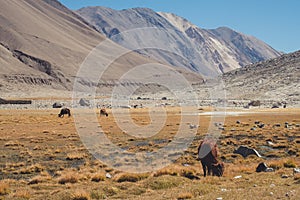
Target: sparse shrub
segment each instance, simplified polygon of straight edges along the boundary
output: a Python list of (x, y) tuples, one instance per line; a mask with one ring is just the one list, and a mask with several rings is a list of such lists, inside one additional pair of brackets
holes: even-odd
[(0, 184), (0, 195), (5, 195), (9, 193), (9, 184), (3, 181), (1, 181)]
[(78, 181), (78, 177), (73, 173), (69, 173), (65, 175), (60, 178), (58, 182), (61, 184), (72, 183), (77, 183)]
[(193, 194), (189, 192), (183, 192), (185, 193), (180, 193), (177, 198), (177, 200), (182, 200), (189, 199), (193, 198)]

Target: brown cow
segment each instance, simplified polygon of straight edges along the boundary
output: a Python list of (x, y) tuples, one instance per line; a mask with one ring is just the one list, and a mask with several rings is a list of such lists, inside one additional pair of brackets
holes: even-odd
[(206, 140), (200, 142), (200, 144), (198, 148), (198, 157), (201, 162), (205, 178), (206, 174), (216, 176), (222, 176), (224, 171), (224, 165), (222, 162), (218, 162), (217, 158), (218, 154), (218, 150), (216, 142), (212, 139), (204, 139)]
[(104, 116), (108, 117), (108, 113), (107, 113), (106, 109), (102, 108), (101, 110), (100, 108), (100, 116), (103, 115), (103, 116), (106, 115)]
[(58, 117), (64, 117), (65, 114), (68, 114), (69, 118), (71, 115), (70, 109), (66, 108), (62, 108), (59, 114), (58, 113)]

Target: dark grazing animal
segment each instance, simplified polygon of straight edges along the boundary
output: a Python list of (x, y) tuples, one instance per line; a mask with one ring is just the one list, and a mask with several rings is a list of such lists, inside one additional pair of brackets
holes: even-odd
[(102, 108), (101, 110), (100, 108), (100, 116), (103, 116), (101, 115), (108, 117), (108, 113), (107, 113), (106, 109)]
[(219, 177), (223, 175), (224, 169), (225, 168), (223, 163), (222, 162), (218, 162), (217, 158), (218, 156), (218, 150), (217, 145), (214, 140), (210, 139), (204, 139), (206, 140), (200, 142), (200, 144), (198, 148), (198, 157), (201, 162), (204, 174), (204, 178), (208, 173), (208, 175), (219, 176)]
[(70, 109), (66, 108), (62, 108), (59, 114), (58, 113), (58, 117), (62, 117), (60, 118), (64, 117), (65, 114), (67, 114), (70, 118), (71, 114)]

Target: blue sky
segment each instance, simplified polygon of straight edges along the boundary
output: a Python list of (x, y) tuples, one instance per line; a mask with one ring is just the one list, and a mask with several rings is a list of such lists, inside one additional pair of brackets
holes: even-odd
[(58, 0), (64, 5), (73, 10), (88, 6), (103, 6), (119, 10), (122, 9), (138, 7), (145, 7), (150, 8), (156, 11), (171, 12), (187, 19), (194, 24), (201, 28), (212, 29), (222, 26), (226, 26), (234, 30), (245, 34), (254, 36), (270, 45), (275, 49), (287, 53), (300, 50), (300, 0), (241, 0)]

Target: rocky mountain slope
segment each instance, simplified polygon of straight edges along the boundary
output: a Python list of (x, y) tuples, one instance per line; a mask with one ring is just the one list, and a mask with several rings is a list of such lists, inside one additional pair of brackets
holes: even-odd
[(222, 77), (226, 85), (227, 97), (233, 99), (246, 99), (269, 100), (276, 100), (280, 102), (287, 102), (290, 104), (295, 104), (296, 101), (299, 105), (300, 95), (300, 50), (292, 53), (283, 55), (277, 58), (253, 64), (240, 69), (234, 70), (230, 72), (226, 73)]
[[(21, 90), (25, 91), (27, 96), (31, 92), (36, 91), (38, 95), (52, 95), (48, 92), (53, 90), (57, 96), (63, 95), (55, 90), (72, 91), (74, 80), (81, 65), (93, 48), (100, 44), (107, 45), (98, 49), (96, 67), (109, 65), (109, 70), (102, 76), (105, 78), (100, 81), (102, 85), (112, 85), (117, 84), (118, 80), (122, 74), (134, 67), (141, 64), (157, 62), (133, 52), (122, 55), (112, 60), (113, 55), (126, 50), (115, 43), (108, 40), (100, 33), (79, 16), (55, 0), (11, 0), (7, 1), (0, 1), (0, 90), (3, 96), (13, 92)], [(93, 82), (87, 78), (79, 77), (81, 85), (89, 87), (98, 83)], [(196, 75), (191, 75), (182, 69), (182, 73), (196, 80), (200, 77)], [(93, 68), (88, 70), (87, 74), (92, 75), (94, 74)], [(137, 83), (133, 76), (130, 81)], [(145, 73), (145, 71), (141, 71), (138, 73)]]
[(87, 7), (77, 10), (76, 12), (101, 32), (114, 41), (125, 47), (139, 52), (150, 57), (157, 59), (174, 66), (181, 66), (208, 76), (213, 76), (253, 63), (276, 57), (281, 54), (268, 45), (252, 36), (248, 36), (225, 27), (209, 30), (201, 29), (185, 19), (170, 13), (158, 13), (146, 8), (134, 8), (120, 11), (102, 7)]

